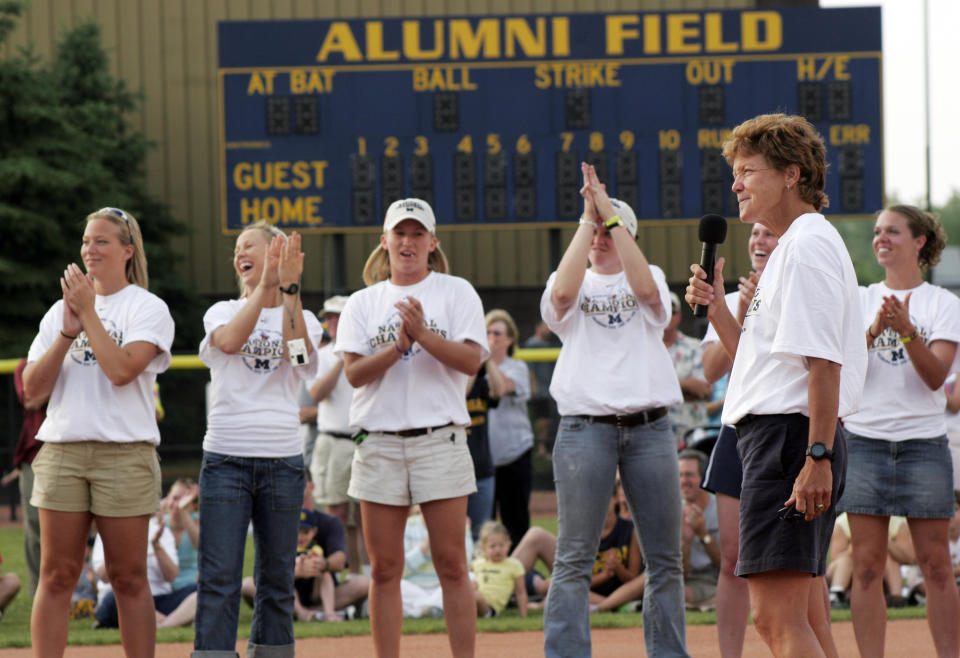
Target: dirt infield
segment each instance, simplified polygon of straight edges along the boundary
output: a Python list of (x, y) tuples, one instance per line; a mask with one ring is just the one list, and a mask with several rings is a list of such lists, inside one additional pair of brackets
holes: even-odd
[[(925, 619), (888, 621), (886, 640), (886, 655), (919, 658), (936, 655)], [(477, 656), (495, 658), (526, 658), (542, 654), (543, 632), (513, 632), (509, 633), (479, 633), (477, 639)], [(338, 638), (313, 638), (297, 640), (297, 656), (373, 656), (372, 640), (368, 635)], [(625, 656), (645, 656), (642, 639), (642, 631), (638, 629), (595, 629), (592, 634), (594, 655), (614, 657)], [(401, 649), (402, 656), (421, 657), (450, 656), (446, 635), (403, 635)], [(689, 626), (687, 632), (689, 653), (695, 658), (719, 658), (715, 626)], [(67, 658), (108, 658), (123, 657), (120, 645), (69, 647), (66, 653)], [(857, 656), (857, 651), (851, 622), (841, 622), (833, 624), (833, 632), (840, 656)], [(743, 658), (759, 658), (771, 655), (752, 626), (748, 629)], [(157, 646), (156, 658), (170, 658), (188, 656), (192, 647), (186, 644), (161, 644)], [(32, 655), (29, 649), (9, 649), (0, 652), (4, 658), (26, 658)], [(238, 642), (237, 649), (241, 656), (245, 654), (245, 642)]]

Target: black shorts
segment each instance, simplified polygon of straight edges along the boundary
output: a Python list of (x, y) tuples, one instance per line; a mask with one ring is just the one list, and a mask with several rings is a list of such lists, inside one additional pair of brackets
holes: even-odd
[(740, 526), (739, 557), (736, 570), (738, 576), (777, 570), (788, 570), (806, 572), (817, 576), (825, 574), (827, 554), (836, 515), (836, 504), (842, 494), (846, 471), (847, 453), (839, 422), (835, 432), (833, 450), (836, 457), (832, 463), (833, 481), (831, 505), (827, 510), (812, 521), (785, 521), (778, 518), (778, 511), (791, 495), (796, 478), (804, 465), (806, 448), (808, 444), (809, 418), (800, 414), (754, 416), (737, 424), (738, 450), (743, 466), (743, 481), (740, 502)]
[(738, 499), (740, 498), (743, 473), (739, 455), (737, 451), (737, 437), (736, 430), (731, 426), (724, 425), (721, 430), (711, 453), (708, 465), (701, 486), (705, 490), (715, 494), (719, 493)]

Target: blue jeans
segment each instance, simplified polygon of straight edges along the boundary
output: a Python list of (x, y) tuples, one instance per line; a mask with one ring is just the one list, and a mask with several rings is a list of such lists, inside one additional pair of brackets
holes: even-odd
[(485, 478), (477, 479), (476, 483), (477, 491), (473, 494), (469, 495), (467, 501), (467, 514), (471, 523), (471, 532), (474, 542), (477, 541), (481, 527), (485, 522), (491, 520), (495, 489), (495, 477), (491, 475)]
[(643, 625), (647, 656), (689, 656), (685, 647), (685, 618), (681, 544), (681, 503), (676, 445), (668, 418), (664, 417), (652, 423), (621, 429), (613, 425), (595, 423), (578, 416), (564, 416), (561, 421), (553, 453), (554, 477), (558, 502), (558, 537), (556, 558), (544, 614), (545, 654), (548, 658), (591, 656), (589, 594), (591, 574), (618, 466), (628, 504), (640, 539), (647, 575), (643, 604)]
[(223, 658), (235, 656), (243, 563), (248, 524), (253, 521), (255, 554), (254, 577), (257, 588), (250, 637), (247, 647), (247, 656), (293, 657), (294, 572), (300, 509), (303, 501), (305, 480), (302, 454), (280, 458), (249, 458), (204, 452), (199, 484), (199, 510), (200, 514), (198, 595), (193, 656)]

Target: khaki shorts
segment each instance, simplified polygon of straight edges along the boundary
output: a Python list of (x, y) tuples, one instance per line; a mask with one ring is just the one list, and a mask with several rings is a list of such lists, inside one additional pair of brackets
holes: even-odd
[(109, 517), (129, 517), (153, 514), (159, 507), (161, 480), (159, 461), (155, 445), (148, 442), (122, 443), (94, 441), (60, 443), (44, 443), (32, 464), (35, 478), (31, 504), (38, 508), (67, 512), (90, 512), (95, 515)]
[(317, 437), (311, 462), (309, 466), (311, 476), (314, 484), (313, 495), (314, 504), (318, 506), (338, 505), (348, 502), (347, 492), (350, 480), (355, 445), (352, 439), (339, 438), (320, 432)]
[(364, 501), (401, 506), (470, 495), (476, 491), (474, 468), (467, 444), (465, 429), (449, 425), (426, 434), (405, 438), (392, 434), (372, 432), (356, 447), (352, 467), (352, 475), (348, 492), (351, 497)]

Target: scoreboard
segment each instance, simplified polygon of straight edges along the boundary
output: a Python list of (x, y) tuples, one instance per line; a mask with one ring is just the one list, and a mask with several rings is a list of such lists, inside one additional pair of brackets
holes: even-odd
[(416, 195), (433, 204), (440, 228), (555, 226), (580, 216), (580, 161), (592, 162), (611, 194), (631, 204), (641, 223), (688, 220), (710, 212), (734, 217), (738, 210), (721, 146), (734, 125), (759, 113), (780, 112), (804, 114), (822, 133), (828, 148), (827, 214), (859, 215), (873, 212), (882, 206), (881, 20), (879, 7), (831, 9), (810, 8), (330, 20), (223, 21), (218, 24), (222, 230), (230, 234), (263, 217), (283, 228), (309, 232), (379, 231), (385, 209), (395, 199)]

